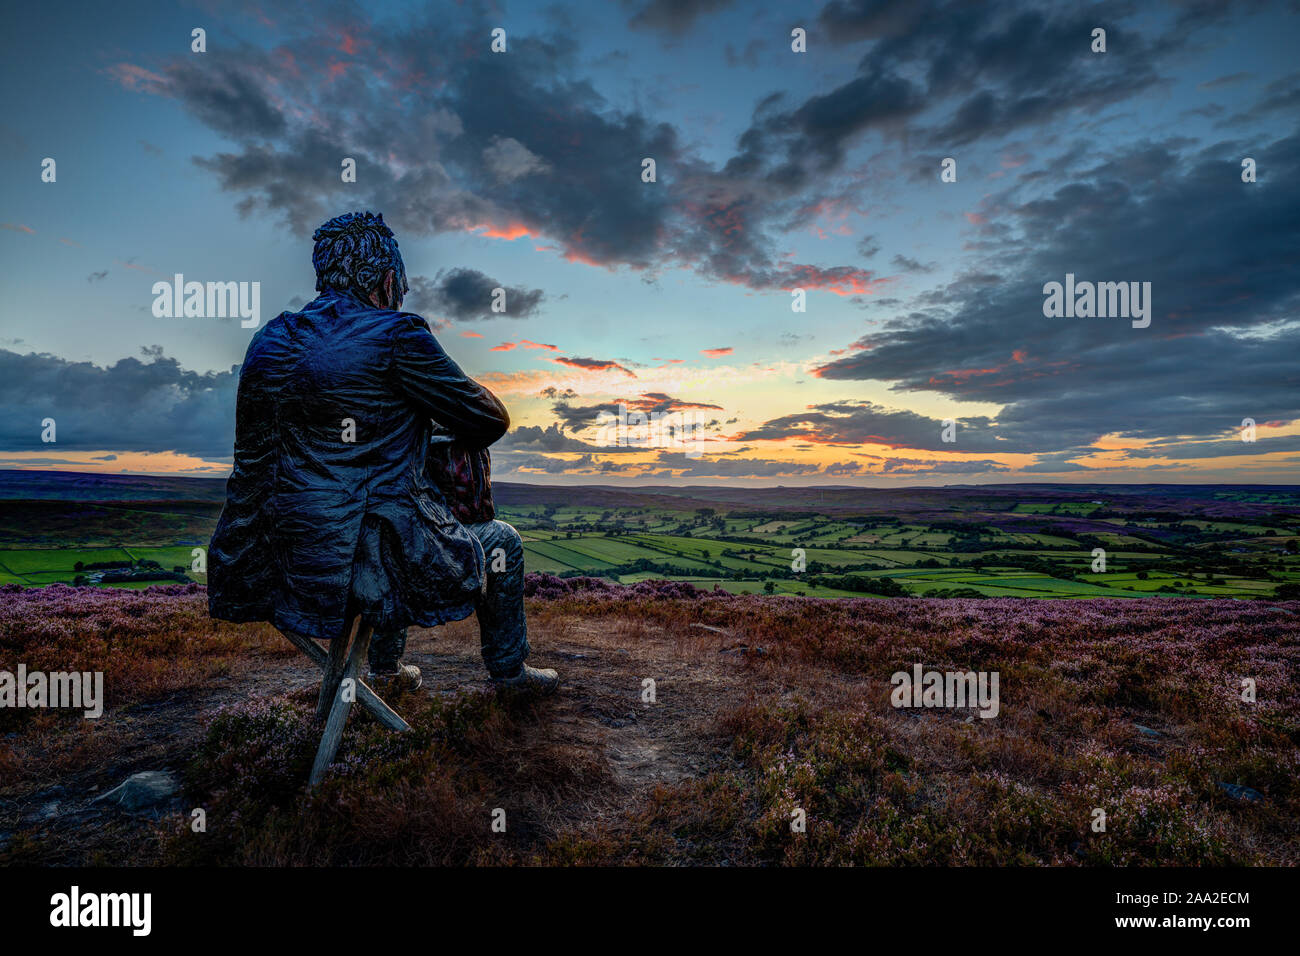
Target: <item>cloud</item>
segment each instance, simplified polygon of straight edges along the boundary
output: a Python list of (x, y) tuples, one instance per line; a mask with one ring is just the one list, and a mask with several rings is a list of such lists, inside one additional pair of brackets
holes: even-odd
[(890, 447), (951, 452), (987, 452), (1010, 453), (1031, 451), (1032, 446), (1024, 442), (1010, 441), (1002, 436), (994, 420), (986, 416), (965, 416), (955, 420), (954, 443), (943, 442), (944, 422), (909, 410), (890, 409), (868, 401), (841, 401), (814, 405), (805, 410), (765, 421), (734, 436), (735, 441), (804, 441), (815, 445), (854, 446), (876, 444)]
[(752, 69), (757, 69), (760, 64), (760, 54), (763, 50), (765, 45), (762, 40), (754, 39), (745, 44), (744, 48), (738, 53), (731, 43), (727, 43), (724, 47), (724, 57), (728, 66), (734, 68), (742, 66)]
[[(793, 105), (777, 94), (761, 103), (726, 168), (734, 175), (762, 181), (773, 191), (802, 189), (841, 167), (848, 149), (870, 133), (947, 151), (957, 146), (990, 140), (1075, 113), (1092, 114), (1133, 97), (1161, 82), (1158, 67), (1190, 42), (1193, 32), (1233, 13), (1223, 5), (1187, 20), (1184, 29), (1156, 34), (1121, 23), (1135, 14), (1125, 3), (1104, 3), (1080, 7), (1065, 5), (1046, 11), (1019, 2), (992, 7), (958, 0), (886, 0), (871, 3), (833, 0), (820, 10), (818, 35), (837, 45), (866, 44), (855, 77)], [(1109, 53), (1103, 57), (1090, 53), (1091, 30), (1099, 25), (1107, 29)], [(925, 177), (932, 178), (936, 163), (925, 161)]]
[(562, 390), (554, 386), (548, 386), (539, 391), (539, 397), (543, 397), (555, 399), (565, 399), (576, 398), (578, 393), (571, 388), (566, 388)]
[(917, 260), (897, 253), (892, 259), (892, 263), (903, 272), (926, 273), (932, 272), (937, 268), (937, 264), (924, 264)]
[[(466, 268), (440, 270), (432, 279), (422, 276), (414, 276), (408, 280), (411, 290), (404, 307), (412, 310), (434, 312), (457, 321), (470, 321), (497, 318), (525, 318), (536, 313), (545, 297), (543, 290), (507, 287), (477, 270)], [(505, 312), (493, 312), (494, 291), (499, 288), (504, 290)]]
[(686, 34), (700, 16), (730, 6), (732, 0), (646, 0), (627, 21), (631, 29), (661, 31), (675, 38)]
[(1221, 88), (1237, 84), (1251, 78), (1253, 74), (1246, 72), (1238, 72), (1232, 74), (1221, 76), (1212, 80), (1200, 83), (1197, 88), (1201, 90), (1208, 90)]
[[(761, 142), (719, 167), (684, 145), (676, 127), (638, 108), (616, 109), (594, 89), (573, 30), (511, 37), (510, 56), (493, 56), (481, 40), (496, 23), (482, 8), (458, 9), (454, 18), (435, 5), (399, 21), (373, 20), (354, 8), (318, 18), (286, 15), (276, 47), (232, 40), (224, 57), (178, 56), (153, 68), (120, 63), (109, 71), (127, 90), (170, 98), (233, 146), (193, 160), (233, 197), (240, 215), (269, 215), (301, 238), (344, 208), (381, 210), (400, 238), (458, 231), (506, 241), (529, 236), (572, 263), (643, 271), (648, 277), (667, 267), (685, 267), (708, 278), (754, 289), (823, 289), (842, 295), (870, 294), (881, 277), (846, 263), (790, 262), (779, 257), (777, 238), (796, 209), (817, 207), (819, 195), (794, 195), (800, 185), (822, 187), (795, 174), (798, 161), (761, 171)], [(871, 110), (901, 116), (914, 105), (910, 94), (898, 105), (899, 82), (889, 79), (798, 111), (798, 126), (821, 141), (837, 110), (857, 108), (854, 96), (867, 95)], [(644, 3), (631, 16), (635, 24), (674, 35), (717, 4), (677, 1)], [(343, 184), (338, 174), (341, 153), (357, 162), (358, 182)], [(649, 186), (641, 180), (641, 158), (655, 158), (660, 179)], [(340, 34), (352, 50), (377, 51), (362, 61), (340, 49)]]
[(637, 377), (634, 373), (622, 365), (614, 361), (575, 356), (571, 358), (567, 357), (558, 357), (550, 361), (580, 369), (601, 371), (606, 370), (617, 370), (631, 377)]
[[(991, 426), (1011, 449), (1045, 453), (1090, 445), (1109, 433), (1138, 439), (1216, 437), (1243, 418), (1292, 422), (1300, 417), (1300, 392), (1294, 375), (1300, 348), (1300, 324), (1293, 319), (1300, 296), (1294, 281), (1294, 222), (1300, 221), (1300, 193), (1289, 185), (1300, 177), (1300, 136), (1293, 134), (1251, 150), (1275, 178), (1246, 185), (1240, 179), (1241, 144), (1216, 144), (1199, 151), (1172, 143), (1142, 142), (1116, 150), (1046, 194), (1018, 184), (992, 200), (1009, 234), (990, 236), (982, 245), (983, 261), (950, 284), (920, 295), (885, 326), (853, 342), (852, 352), (814, 369), (823, 380), (880, 380), (899, 392), (928, 391), (960, 401), (989, 401), (1004, 406)], [(1150, 328), (1135, 330), (1127, 319), (1047, 319), (1042, 312), (1044, 282), (1063, 280), (1067, 272), (1092, 281), (1150, 281), (1154, 306)]]
[(515, 139), (508, 137), (493, 137), (489, 146), (483, 150), (483, 158), (488, 167), (500, 182), (512, 182), (523, 177), (550, 171), (550, 164), (530, 151)]
[(1125, 450), (1125, 457), (1132, 459), (1167, 458), (1186, 460), (1281, 453), (1300, 450), (1300, 436), (1261, 436), (1252, 442), (1245, 442), (1239, 438), (1205, 441), (1181, 441), (1175, 440), (1159, 442), (1147, 447)]
[(199, 373), (183, 369), (175, 359), (165, 358), (157, 348), (143, 350), (148, 362), (126, 357), (109, 366), (70, 361), (51, 355), (0, 350), (0, 404), (8, 412), (0, 418), (0, 446), (10, 452), (51, 450), (41, 439), (41, 421), (47, 417), (56, 420), (57, 448), (65, 450), (114, 450), (118, 452), (155, 452), (176, 451), (201, 457), (229, 456), (233, 445), (237, 371)]
[(544, 428), (537, 426), (516, 426), (493, 449), (494, 458), (498, 457), (497, 450), (546, 452), (544, 453), (581, 452), (624, 453), (641, 450), (630, 446), (597, 446), (566, 434), (561, 423), (552, 423)]
[(551, 408), (563, 428), (577, 430), (592, 426), (604, 415), (619, 415), (622, 410), (647, 414), (664, 415), (669, 413), (699, 410), (722, 410), (722, 406), (714, 403), (686, 401), (660, 392), (643, 393), (638, 396), (621, 398), (614, 401), (585, 406), (576, 406), (569, 404), (569, 399), (577, 397), (571, 389), (560, 392), (553, 387), (543, 390), (542, 396), (557, 399)]
[(897, 476), (969, 475), (1011, 471), (1009, 467), (993, 460), (966, 461), (960, 460), (937, 461), (912, 459), (887, 459), (881, 467), (881, 474)]

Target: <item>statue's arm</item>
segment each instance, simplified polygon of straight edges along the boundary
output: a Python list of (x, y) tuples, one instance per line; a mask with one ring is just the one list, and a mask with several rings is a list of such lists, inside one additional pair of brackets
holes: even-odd
[(458, 442), (473, 448), (485, 448), (503, 436), (509, 428), (510, 420), (504, 405), (486, 388), (467, 376), (442, 348), (422, 320), (412, 320), (411, 324), (396, 335), (394, 345), (394, 366), (397, 389), (422, 413), (436, 422), (453, 435)]

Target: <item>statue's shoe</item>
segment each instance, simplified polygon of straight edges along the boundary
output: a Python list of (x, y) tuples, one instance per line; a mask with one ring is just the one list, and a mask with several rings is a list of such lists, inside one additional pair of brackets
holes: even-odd
[(368, 674), (367, 683), (377, 690), (392, 692), (418, 689), (422, 683), (421, 671), (413, 665), (399, 665), (398, 671), (377, 673), (372, 671)]
[(553, 669), (538, 669), (523, 663), (518, 674), (509, 678), (494, 678), (493, 683), (497, 688), (533, 692), (542, 695), (548, 695), (554, 693), (560, 685), (560, 680), (557, 672)]

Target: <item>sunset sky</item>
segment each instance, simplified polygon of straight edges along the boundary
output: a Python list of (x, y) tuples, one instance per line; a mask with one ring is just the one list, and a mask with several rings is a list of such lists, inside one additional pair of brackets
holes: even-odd
[[(261, 324), (314, 298), (310, 234), (323, 220), (349, 210), (381, 211), (399, 239), (412, 288), (404, 307), (425, 316), (448, 353), (507, 403), (515, 428), (492, 451), (496, 478), (551, 483), (937, 484), (1016, 481), (1296, 483), (1300, 467), (1300, 15), (1290, 3), (973, 4), (964, 0), (798, 3), (632, 0), (620, 3), (27, 3), (7, 10), (0, 70), (7, 96), (0, 139), (0, 467), (224, 476), (230, 469), (237, 370), (253, 333), (236, 319), (154, 317), (152, 284), (160, 280), (260, 282)], [(1043, 284), (1076, 279), (1152, 283), (1151, 326), (1135, 329), (1128, 318), (1046, 318)], [(684, 412), (704, 424), (696, 448), (611, 446), (594, 429), (599, 413), (622, 404), (635, 411)], [(491, 313), (491, 289), (506, 288), (508, 314)], [(340, 181), (343, 158), (356, 159), (357, 182)], [(806, 30), (807, 53), (791, 51), (793, 28)], [(43, 419), (57, 421), (57, 442), (41, 442)], [(206, 52), (191, 52), (193, 28), (206, 29)], [(941, 181), (943, 158), (955, 158), (957, 182)], [(41, 182), (44, 158), (56, 159), (57, 181)], [(643, 158), (656, 160), (657, 182), (642, 182)], [(793, 288), (806, 290), (806, 312), (791, 311)], [(506, 53), (491, 52), (496, 27), (506, 30)], [(1255, 160), (1257, 182), (1242, 182), (1244, 158)], [(1106, 52), (1091, 51), (1097, 27), (1106, 30)], [(1255, 442), (1242, 441), (1243, 420), (1256, 422)]]

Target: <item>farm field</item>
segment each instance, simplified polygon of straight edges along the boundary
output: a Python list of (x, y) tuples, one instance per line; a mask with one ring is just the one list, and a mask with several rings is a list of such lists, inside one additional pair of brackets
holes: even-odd
[[(1123, 598), (1159, 596), (1285, 598), (1300, 590), (1300, 488), (1202, 486), (994, 486), (917, 489), (749, 489), (558, 487), (496, 484), (498, 517), (516, 526), (524, 540), (525, 570), (564, 577), (595, 576), (625, 584), (663, 578), (739, 594), (786, 594), (812, 597)], [(207, 575), (191, 570), (194, 548), (205, 546), (217, 519), (225, 486), (205, 479), (141, 479), (138, 488), (123, 479), (99, 489), (81, 479), (74, 491), (87, 499), (57, 500), (57, 476), (46, 490), (30, 473), (0, 472), (0, 583), (33, 586), (79, 582), (91, 586), (148, 586), (140, 580), (101, 582), (84, 569), (103, 563), (128, 563), (139, 573), (142, 562), (204, 584)]]

